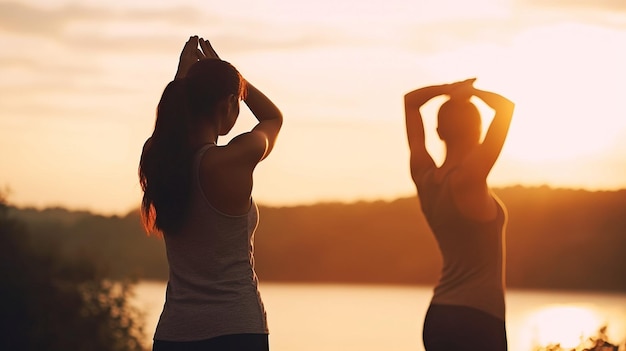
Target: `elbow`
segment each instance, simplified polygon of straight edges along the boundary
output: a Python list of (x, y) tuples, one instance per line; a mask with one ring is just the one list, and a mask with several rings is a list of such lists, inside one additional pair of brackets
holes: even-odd
[(515, 107), (515, 103), (510, 100), (507, 100), (507, 105), (510, 110), (513, 111)]
[(515, 108), (515, 103), (511, 102), (513, 101), (508, 101), (506, 109), (507, 113), (511, 116), (509, 117), (512, 118)]
[(422, 105), (416, 103), (416, 97), (410, 93), (406, 93), (408, 94), (404, 95), (404, 103), (405, 109), (410, 109), (417, 108)]
[(281, 111), (277, 108), (275, 114), (274, 118), (281, 127), (283, 123), (283, 115)]
[(418, 109), (428, 101), (429, 99), (425, 98), (425, 96), (419, 92), (414, 91), (404, 95), (404, 102), (405, 108), (415, 109), (417, 108)]
[(405, 105), (416, 105), (416, 104), (420, 98), (415, 92), (410, 92), (404, 95), (404, 101)]
[(283, 118), (283, 114), (281, 110), (275, 105), (271, 104), (273, 105), (258, 115), (263, 115), (263, 120), (270, 121), (270, 120), (274, 123), (276, 123), (282, 125)]
[(500, 111), (502, 115), (506, 116), (510, 119), (512, 118), (515, 108), (515, 103), (507, 99), (508, 100), (503, 101), (500, 106), (499, 109), (499, 113)]
[(281, 111), (277, 108), (272, 113), (267, 116), (267, 120), (266, 118), (265, 121), (270, 123), (278, 130), (282, 129), (283, 121), (283, 115)]

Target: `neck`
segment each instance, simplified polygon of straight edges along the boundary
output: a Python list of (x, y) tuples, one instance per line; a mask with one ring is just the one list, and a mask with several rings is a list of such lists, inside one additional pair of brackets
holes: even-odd
[(452, 166), (455, 166), (463, 162), (466, 157), (473, 151), (476, 145), (459, 144), (446, 144), (446, 156), (444, 164)]
[(201, 125), (194, 129), (190, 136), (190, 141), (194, 148), (198, 148), (203, 145), (210, 144), (216, 144), (219, 135), (218, 131), (218, 127), (207, 123), (208, 124)]

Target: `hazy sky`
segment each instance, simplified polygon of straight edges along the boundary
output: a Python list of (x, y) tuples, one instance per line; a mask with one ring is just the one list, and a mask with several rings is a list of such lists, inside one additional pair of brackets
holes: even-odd
[[(403, 94), (421, 86), (477, 77), (477, 87), (502, 93), (518, 104), (505, 148), (489, 179), (494, 187), (517, 184), (606, 189), (626, 188), (626, 3), (622, 0), (409, 0), (348, 1), (338, 0), (298, 1), (290, 0), (166, 1), (34, 1), (0, 2), (0, 186), (10, 189), (9, 201), (19, 205), (47, 206), (56, 205), (122, 214), (138, 205), (141, 194), (137, 179), (137, 164), (143, 142), (152, 132), (155, 108), (164, 87), (173, 77), (182, 45), (193, 33), (210, 39), (221, 57), (236, 65), (245, 77), (270, 96), (285, 114), (284, 127), (273, 154), (257, 168), (254, 195), (258, 202), (276, 205), (338, 200), (385, 199), (415, 194), (409, 175), (402, 100)], [(426, 107), (426, 129), (434, 131), (434, 117), (439, 99)], [(251, 127), (254, 118), (244, 108), (236, 132)], [(439, 154), (441, 146), (433, 133), (428, 140), (430, 150)], [(485, 123), (491, 114), (483, 106)]]

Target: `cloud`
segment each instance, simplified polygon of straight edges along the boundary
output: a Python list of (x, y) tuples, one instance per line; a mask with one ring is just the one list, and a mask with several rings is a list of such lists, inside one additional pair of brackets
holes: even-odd
[[(403, 40), (400, 44), (401, 47), (410, 48), (419, 52), (425, 52), (446, 51), (453, 50), (468, 44), (475, 45), (478, 43), (488, 43), (493, 45), (506, 44), (524, 27), (519, 23), (511, 23), (510, 18), (500, 18), (498, 19), (492, 19), (447, 21), (438, 23), (418, 24), (411, 25), (404, 31)], [(418, 35), (418, 33), (428, 33), (428, 35)]]
[[(46, 9), (13, 2), (0, 3), (0, 29), (11, 36), (38, 36), (44, 39), (51, 39), (69, 48), (98, 52), (107, 51), (127, 53), (171, 53), (171, 47), (182, 47), (183, 41), (189, 34), (208, 35), (211, 40), (222, 43), (221, 47), (231, 52), (239, 52), (301, 48), (359, 42), (355, 37), (342, 35), (331, 26), (317, 25), (302, 26), (292, 23), (273, 23), (266, 21), (237, 18), (226, 18), (219, 15), (208, 13), (199, 8), (185, 6), (151, 9), (146, 8), (117, 10), (104, 7), (94, 7), (74, 4), (56, 8)], [(204, 28), (210, 28), (209, 33), (196, 33)], [(126, 32), (120, 33), (120, 28), (126, 28)]]
[(102, 73), (102, 71), (92, 65), (77, 65), (76, 63), (66, 62), (53, 62), (48, 59), (43, 59), (32, 56), (28, 57), (21, 55), (20, 56), (0, 57), (0, 68), (3, 70), (12, 70), (10, 69), (20, 70), (24, 72), (29, 72), (34, 75), (38, 75), (44, 73), (49, 74), (52, 72), (58, 76), (65, 76), (78, 74), (82, 75)]
[(575, 7), (590, 8), (596, 8), (608, 10), (626, 11), (626, 1), (622, 0), (521, 0), (522, 3), (541, 7), (548, 7), (571, 8)]
[(195, 8), (182, 6), (156, 10), (142, 9), (114, 10), (101, 7), (90, 7), (73, 4), (51, 9), (44, 9), (13, 2), (0, 3), (0, 27), (10, 32), (42, 35), (47, 36), (61, 34), (68, 24), (74, 21), (88, 21), (94, 24), (112, 21), (126, 20), (141, 21), (157, 21), (164, 22), (174, 25), (200, 23), (205, 21), (220, 22), (221, 18), (212, 18), (204, 14), (200, 14)]

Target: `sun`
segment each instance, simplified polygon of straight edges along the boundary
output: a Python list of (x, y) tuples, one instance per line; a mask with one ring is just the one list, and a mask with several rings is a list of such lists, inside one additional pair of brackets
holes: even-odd
[(602, 322), (597, 314), (594, 313), (592, 309), (574, 305), (551, 305), (530, 314), (520, 330), (521, 338), (525, 340), (531, 340), (534, 346), (546, 346), (552, 344), (560, 344), (563, 348), (568, 349), (576, 347), (584, 340), (595, 335), (602, 325)]
[(510, 57), (518, 68), (510, 77), (512, 94), (517, 103), (515, 120), (512, 125), (508, 150), (511, 156), (527, 160), (575, 160), (580, 157), (613, 152), (610, 147), (626, 127), (626, 123), (620, 116), (626, 115), (626, 108), (617, 94), (622, 89), (620, 81), (626, 78), (626, 70), (622, 63), (626, 56), (618, 47), (624, 32), (577, 23), (558, 23), (551, 25), (527, 30), (519, 35), (513, 43)]
[(626, 51), (620, 49), (626, 36), (623, 31), (581, 23), (560, 22), (529, 28), (520, 32), (512, 41), (498, 45), (479, 45), (450, 53), (455, 57), (473, 57), (471, 67), (465, 69), (468, 73), (473, 70), (478, 78), (476, 87), (501, 92), (516, 103), (515, 114), (504, 151), (507, 156), (525, 161), (576, 161), (579, 157), (598, 156), (623, 151), (611, 149), (626, 129), (626, 105), (622, 101), (623, 83), (626, 79)]

